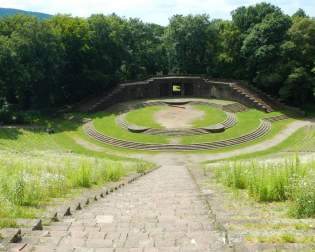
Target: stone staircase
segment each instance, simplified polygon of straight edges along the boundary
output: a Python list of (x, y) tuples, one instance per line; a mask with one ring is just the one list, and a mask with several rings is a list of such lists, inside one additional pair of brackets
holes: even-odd
[(286, 115), (280, 115), (278, 116), (268, 117), (263, 120), (265, 120), (271, 122), (271, 123), (279, 121), (288, 119), (289, 117)]
[(226, 112), (227, 116), (226, 120), (221, 124), (225, 127), (223, 128), (227, 129), (232, 128), (235, 124), (236, 126), (237, 121), (236, 116), (235, 114), (230, 112)]
[(248, 88), (243, 85), (242, 85), (234, 83), (230, 85), (233, 90), (237, 93), (243, 96), (252, 103), (266, 112), (269, 113), (274, 111), (273, 107), (258, 95), (257, 92), (254, 92)]
[(252, 141), (257, 139), (265, 135), (270, 131), (272, 122), (269, 120), (273, 120), (272, 118), (268, 118), (268, 120), (262, 120), (260, 126), (256, 130), (252, 132), (236, 138), (225, 140), (207, 143), (187, 144), (188, 145), (178, 144), (160, 144), (142, 143), (117, 139), (103, 134), (97, 131), (94, 127), (92, 122), (87, 122), (84, 126), (85, 133), (89, 136), (105, 144), (112, 145), (118, 147), (134, 149), (141, 150), (169, 151), (201, 150), (213, 150), (233, 146)]
[(96, 111), (100, 110), (101, 108), (105, 108), (111, 105), (114, 100), (115, 100), (116, 96), (117, 96), (123, 91), (124, 87), (120, 85), (118, 85), (113, 91), (108, 94), (108, 95), (101, 98), (96, 102), (88, 108), (86, 112), (90, 113)]

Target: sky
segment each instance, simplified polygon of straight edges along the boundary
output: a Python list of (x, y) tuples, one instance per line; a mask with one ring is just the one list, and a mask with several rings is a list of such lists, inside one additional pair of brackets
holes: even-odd
[[(70, 14), (74, 16), (88, 17), (92, 14), (100, 13), (107, 14), (115, 13), (121, 16), (128, 17), (136, 17), (141, 19), (146, 22), (151, 22), (163, 25), (167, 25), (169, 17), (175, 14), (196, 14), (207, 13), (212, 18), (230, 19), (230, 12), (240, 6), (246, 6), (261, 2), (254, 0), (22, 0), (0, 0), (0, 7), (7, 8), (13, 8), (55, 14), (59, 13), (66, 14)], [(304, 9), (308, 15), (315, 16), (315, 7), (314, 0), (269, 0), (268, 2), (280, 7), (286, 13), (291, 15), (299, 8)]]

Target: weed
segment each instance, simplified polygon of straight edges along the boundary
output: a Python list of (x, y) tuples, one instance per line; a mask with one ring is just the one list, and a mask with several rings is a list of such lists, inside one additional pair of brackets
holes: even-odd
[(217, 180), (221, 182), (225, 185), (234, 189), (246, 189), (251, 196), (258, 201), (264, 202), (279, 201), (288, 201), (292, 202), (290, 209), (290, 214), (297, 218), (314, 217), (315, 213), (315, 161), (309, 161), (306, 163), (301, 163), (299, 158), (296, 156), (281, 162), (231, 162), (215, 169), (215, 173)]
[[(19, 217), (33, 217), (34, 215), (31, 209), (40, 207), (44, 203), (55, 197), (63, 197), (70, 193), (72, 189), (79, 188), (88, 188), (97, 185), (101, 185), (109, 181), (117, 181), (129, 171), (138, 169), (138, 167), (147, 168), (146, 164), (139, 164), (139, 162), (123, 161), (112, 161), (107, 159), (88, 157), (71, 153), (64, 154), (60, 153), (39, 152), (25, 153), (21, 154), (17, 153), (2, 152), (0, 156), (0, 198), (1, 202), (0, 215), (0, 219), (5, 219)], [(31, 216), (27, 216), (29, 212)]]
[(294, 235), (293, 234), (285, 233), (287, 234), (282, 234), (281, 237), (284, 242), (289, 243), (295, 243), (296, 241), (296, 239)]

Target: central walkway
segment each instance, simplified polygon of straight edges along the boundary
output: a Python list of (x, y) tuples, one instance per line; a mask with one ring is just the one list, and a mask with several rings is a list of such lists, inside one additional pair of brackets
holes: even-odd
[(108, 252), (118, 252), (123, 251), (142, 252), (153, 251), (151, 252), (196, 251), (204, 252), (209, 251), (220, 251), (223, 247), (223, 240), (220, 234), (216, 231), (208, 214), (209, 210), (200, 195), (198, 189), (185, 166), (162, 166), (162, 167), (102, 199), (67, 219), (44, 228), (47, 231), (37, 231), (38, 236), (29, 237), (29, 245), (21, 251), (60, 251), (65, 252), (69, 251)]

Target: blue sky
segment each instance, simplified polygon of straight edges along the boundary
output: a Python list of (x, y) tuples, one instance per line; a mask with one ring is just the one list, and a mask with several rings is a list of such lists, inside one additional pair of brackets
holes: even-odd
[[(44, 12), (52, 14), (61, 13), (71, 14), (75, 16), (79, 16), (86, 17), (94, 13), (100, 13), (109, 14), (114, 12), (121, 16), (130, 17), (138, 17), (147, 22), (152, 22), (164, 25), (168, 23), (168, 18), (175, 14), (190, 14), (205, 13), (209, 14), (211, 18), (218, 18), (229, 19), (231, 10), (243, 5), (249, 5), (257, 3), (262, 1), (250, 0), (129, 0), (43, 0), (0, 0), (0, 7), (15, 8), (27, 10)], [(311, 16), (315, 16), (315, 5), (314, 0), (270, 0), (269, 2), (282, 8), (285, 13), (290, 14), (294, 13), (298, 8), (302, 8)]]

